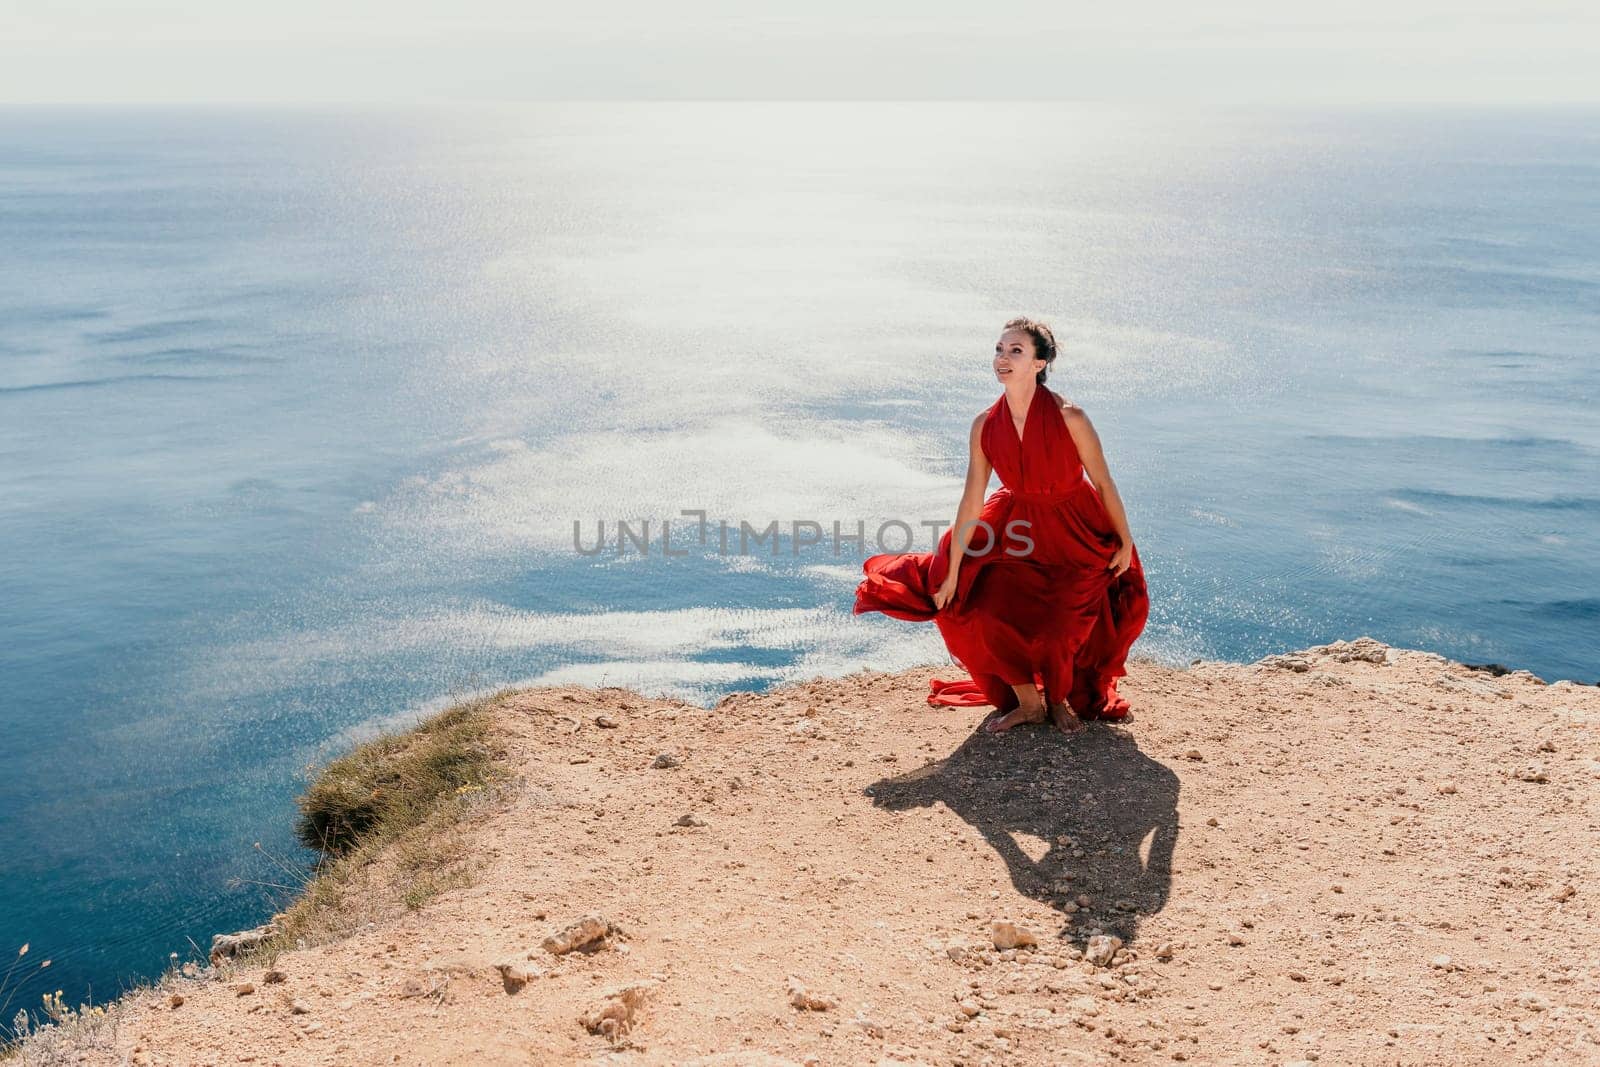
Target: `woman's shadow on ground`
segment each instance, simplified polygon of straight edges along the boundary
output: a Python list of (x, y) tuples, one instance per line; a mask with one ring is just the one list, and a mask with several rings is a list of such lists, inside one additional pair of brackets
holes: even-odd
[[(1006, 863), (1014, 888), (1063, 912), (1066, 920), (1059, 936), (1081, 946), (1095, 932), (1114, 933), (1132, 945), (1140, 918), (1160, 911), (1168, 899), (1177, 828), (1178, 778), (1170, 769), (1144, 755), (1127, 730), (1094, 723), (1070, 739), (1041, 726), (1021, 726), (998, 736), (977, 731), (948, 758), (902, 776), (880, 780), (865, 790), (878, 807), (898, 812), (941, 802), (978, 830)], [(1041, 839), (1030, 846), (1038, 861), (1018, 843), (1014, 833)], [(1091, 899), (1089, 908), (1072, 911), (1067, 907), (1082, 894)]]

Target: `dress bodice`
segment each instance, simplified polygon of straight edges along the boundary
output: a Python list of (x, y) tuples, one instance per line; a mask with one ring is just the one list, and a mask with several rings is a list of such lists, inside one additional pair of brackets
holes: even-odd
[(1063, 418), (1056, 394), (1045, 386), (1036, 387), (1019, 439), (1004, 393), (989, 411), (981, 432), (981, 442), (985, 455), (1005, 487), (1016, 501), (1056, 499), (1078, 492), (1087, 482), (1083, 464)]

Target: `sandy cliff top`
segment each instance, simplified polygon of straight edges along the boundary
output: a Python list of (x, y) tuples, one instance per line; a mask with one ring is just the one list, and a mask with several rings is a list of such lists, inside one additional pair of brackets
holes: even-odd
[[(616, 689), (527, 689), (498, 699), (494, 718), (519, 788), (471, 824), (472, 882), (336, 942), (284, 953), (271, 964), (232, 964), (131, 996), (121, 1009), (114, 1051), (92, 1051), (80, 1062), (185, 1064), (926, 1063), (1600, 1063), (1600, 942), (1594, 857), (1600, 848), (1600, 689), (1487, 672), (1361, 639), (1243, 665), (1204, 662), (1182, 670), (1136, 661), (1122, 685), (1136, 720), (1066, 738), (1035, 726), (992, 737), (974, 731), (989, 709), (929, 709), (927, 680), (952, 668), (861, 674), (729, 698), (712, 711)], [(588, 915), (607, 936), (560, 955), (543, 942)]]

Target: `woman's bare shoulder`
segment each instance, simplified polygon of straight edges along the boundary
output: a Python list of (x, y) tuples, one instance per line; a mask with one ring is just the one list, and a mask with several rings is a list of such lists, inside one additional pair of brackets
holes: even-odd
[(969, 431), (969, 446), (975, 451), (982, 451), (982, 439), (985, 425), (987, 421), (988, 412), (984, 412), (975, 417), (971, 424)]
[(1087, 416), (1083, 409), (1070, 399), (1056, 392), (1054, 395), (1065, 420), (1069, 425), (1078, 420), (1087, 420)]

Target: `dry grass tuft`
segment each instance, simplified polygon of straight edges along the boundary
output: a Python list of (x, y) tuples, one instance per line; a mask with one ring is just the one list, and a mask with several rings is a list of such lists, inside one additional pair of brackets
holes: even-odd
[(470, 884), (472, 873), (460, 824), (475, 813), (504, 800), (515, 787), (498, 763), (505, 757), (492, 733), (493, 709), (510, 689), (452, 706), (408, 730), (375, 738), (326, 766), (301, 798), (297, 833), (304, 842), (322, 852), (324, 859), (294, 904), (275, 920), (275, 934), (249, 956), (272, 958), (285, 949), (332, 940), (403, 909), (415, 910), (448, 889)]

